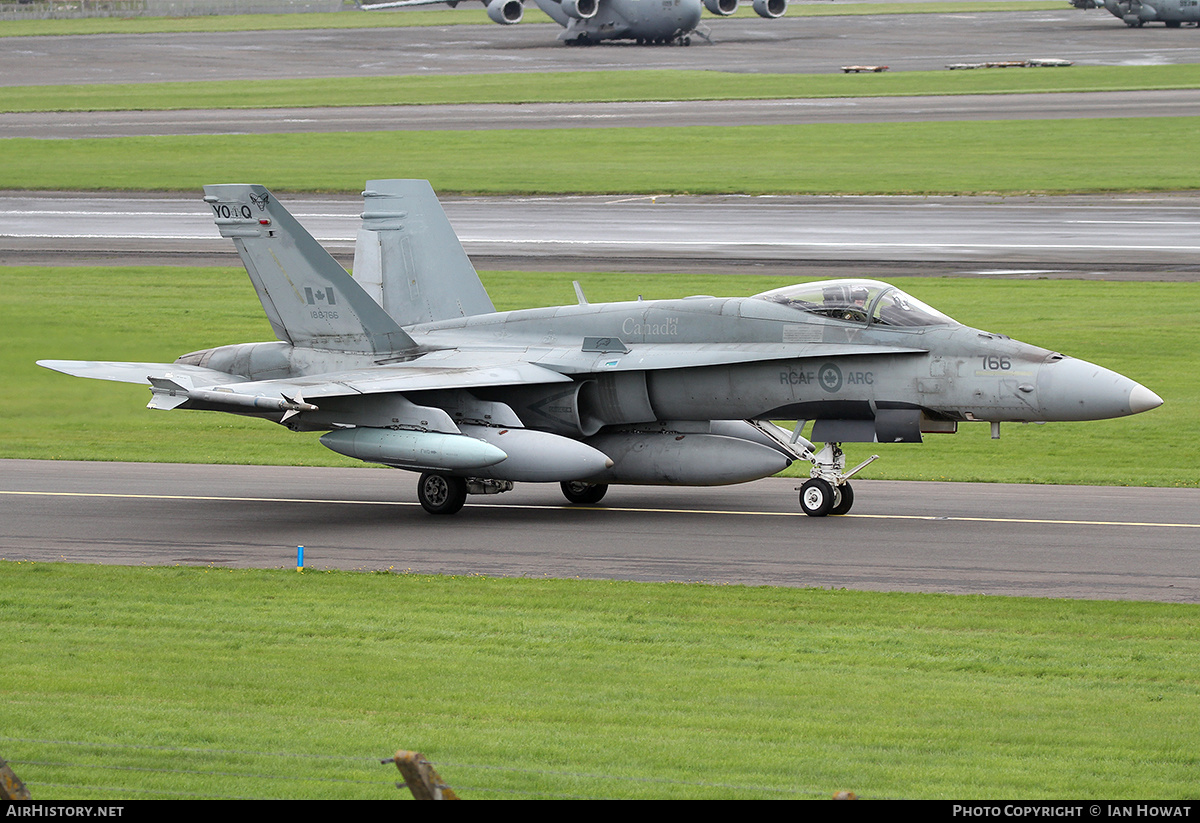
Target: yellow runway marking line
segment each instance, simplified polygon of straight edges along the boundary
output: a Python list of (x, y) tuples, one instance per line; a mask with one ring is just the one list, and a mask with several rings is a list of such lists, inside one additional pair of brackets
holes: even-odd
[[(269, 503), (287, 503), (413, 507), (419, 506), (417, 502), (303, 498), (289, 498), (111, 493), (20, 491), (0, 490), (0, 495), (126, 499)], [(1080, 526), (1110, 526), (1200, 529), (1200, 523), (1172, 523), (1137, 521), (1073, 520), (1026, 518), (963, 516), (950, 515), (853, 514), (834, 517), (829, 519), (864, 519), (1002, 523)], [(808, 517), (802, 512), (757, 511), (600, 506), (590, 506), (492, 503), (491, 508), (587, 511), (591, 512), (656, 513), (785, 517)]]

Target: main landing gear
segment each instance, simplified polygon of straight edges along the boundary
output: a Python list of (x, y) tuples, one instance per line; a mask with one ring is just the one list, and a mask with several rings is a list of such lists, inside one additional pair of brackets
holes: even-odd
[[(468, 494), (497, 494), (512, 490), (513, 482), (473, 478), (469, 479), (439, 472), (425, 472), (420, 475), (417, 485), (418, 500), (427, 513), (438, 515), (454, 515), (463, 508)], [(561, 482), (560, 487), (568, 502), (578, 505), (594, 505), (604, 497), (609, 488), (607, 484), (590, 483), (583, 481)]]
[(467, 495), (467, 482), (464, 478), (433, 472), (427, 472), (420, 475), (417, 486), (418, 499), (423, 508), (430, 514), (441, 515), (452, 515), (461, 510), (465, 503)]
[(566, 499), (573, 504), (582, 505), (592, 505), (598, 503), (605, 495), (608, 489), (608, 484), (595, 484), (582, 481), (561, 482), (560, 487)]
[(813, 465), (811, 476), (799, 489), (799, 500), (802, 511), (809, 516), (818, 517), (847, 514), (853, 505), (855, 495), (848, 479), (879, 457), (875, 454), (850, 471), (845, 472), (845, 456), (838, 443), (827, 443), (818, 453), (808, 450), (806, 455)]

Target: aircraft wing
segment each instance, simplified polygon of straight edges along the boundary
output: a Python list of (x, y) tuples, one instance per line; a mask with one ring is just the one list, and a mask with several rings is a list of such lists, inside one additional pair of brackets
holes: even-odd
[(152, 385), (152, 378), (187, 378), (196, 388), (244, 382), (246, 378), (211, 369), (175, 363), (152, 363), (97, 361), (39, 360), (37, 365), (72, 376), (148, 385)]
[(257, 381), (219, 371), (185, 364), (42, 360), (38, 365), (74, 376), (147, 385), (153, 389), (153, 408), (174, 408), (189, 399), (210, 404), (252, 407), (258, 409), (307, 410), (306, 404), (325, 398), (421, 391), (572, 382), (571, 374), (687, 368), (727, 365), (750, 362), (836, 356), (923, 353), (926, 349), (856, 344), (669, 344), (637, 345), (633, 350), (612, 338), (588, 338), (582, 348), (555, 348), (543, 350), (439, 350), (414, 358), (357, 369)]
[(302, 396), (315, 403), (319, 398), (446, 389), (458, 389), (571, 382), (569, 375), (613, 371), (635, 371), (724, 365), (758, 361), (832, 356), (924, 353), (926, 349), (872, 345), (815, 343), (811, 344), (754, 344), (728, 345), (698, 344), (656, 344), (631, 351), (586, 352), (579, 349), (519, 350), (509, 351), (447, 350), (437, 351), (406, 361), (346, 371), (240, 383), (236, 391), (247, 394)]
[(69, 375), (147, 385), (152, 389), (151, 408), (169, 411), (191, 401), (192, 407), (213, 408), (226, 411), (285, 412), (285, 419), (299, 412), (316, 411), (319, 407), (310, 401), (332, 398), (431, 390), (571, 382), (564, 374), (516, 359), (511, 352), (461, 352), (454, 350), (434, 352), (414, 360), (321, 374), (257, 381), (205, 368), (179, 364), (42, 360), (38, 364)]
[(359, 7), (364, 10), (376, 10), (394, 8), (410, 7), (426, 5), (447, 4), (450, 0), (396, 0), (389, 2), (363, 4)]
[(237, 389), (238, 393), (272, 395), (299, 395), (314, 401), (320, 398), (430, 390), (570, 382), (570, 378), (560, 372), (518, 359), (512, 352), (480, 352), (449, 350), (433, 352), (412, 360), (359, 369), (303, 376), (239, 383)]
[(632, 371), (728, 365), (759, 361), (848, 356), (853, 355), (910, 354), (927, 353), (925, 348), (861, 344), (811, 343), (682, 344), (658, 343), (651, 345), (634, 345), (631, 349), (614, 338), (605, 343), (593, 342), (591, 351), (586, 341), (583, 349), (555, 348), (532, 361), (568, 375), (610, 371)]

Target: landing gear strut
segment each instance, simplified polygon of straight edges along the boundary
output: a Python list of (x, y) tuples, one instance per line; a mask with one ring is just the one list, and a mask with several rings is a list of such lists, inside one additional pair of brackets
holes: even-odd
[(810, 479), (800, 487), (800, 505), (805, 514), (814, 517), (847, 514), (853, 506), (854, 494), (848, 479), (878, 458), (878, 455), (873, 455), (850, 471), (845, 472), (845, 456), (840, 447), (840, 443), (827, 443), (819, 452), (814, 453), (811, 448), (806, 449), (805, 455), (813, 465)]

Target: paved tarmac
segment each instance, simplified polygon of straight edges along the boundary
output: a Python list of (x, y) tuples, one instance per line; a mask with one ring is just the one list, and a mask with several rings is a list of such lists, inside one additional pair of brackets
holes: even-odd
[[(555, 39), (561, 30), (556, 24), (484, 25), (406, 28), (5, 38), (5, 48), (0, 51), (0, 86), (323, 77), (382, 77), (399, 75), (482, 74), (588, 70), (681, 69), (743, 73), (839, 73), (844, 65), (888, 65), (891, 71), (941, 70), (950, 64), (1057, 58), (1083, 65), (1158, 65), (1200, 62), (1194, 28), (1169, 29), (1159, 26), (1132, 31), (1104, 10), (1063, 10), (1023, 13), (894, 14), (873, 16), (763, 19), (704, 19), (715, 43), (680, 47), (649, 47), (620, 42), (586, 48), (567, 47)], [(869, 88), (874, 74), (854, 75), (860, 87)], [(997, 70), (1065, 71), (1057, 68)]]
[(672, 126), (843, 124), (895, 122), (1036, 120), (1123, 117), (1190, 117), (1200, 110), (1200, 89), (1158, 91), (939, 96), (600, 103), (545, 103), (207, 110), (0, 113), (0, 136), (45, 139), (62, 139), (146, 136), (276, 134), (442, 130), (625, 128)]
[[(491, 269), (673, 271), (793, 274), (797, 276), (970, 276), (975, 277), (1194, 280), (1200, 273), (1200, 202), (1193, 196), (1164, 194), (1048, 197), (658, 197), (640, 196), (444, 198), (443, 207), (477, 267)], [(231, 244), (218, 235), (200, 196), (0, 192), (0, 264), (239, 264)], [(283, 195), (285, 206), (346, 265), (350, 265), (363, 202), (359, 195)]]
[(810, 518), (799, 513), (794, 480), (776, 478), (722, 488), (614, 487), (598, 508), (567, 507), (555, 484), (522, 484), (506, 495), (471, 497), (465, 510), (450, 519), (428, 516), (416, 504), (414, 475), (391, 470), (93, 463), (0, 460), (0, 559), (19, 560), (279, 568), (295, 567), (297, 545), (303, 545), (308, 567), (450, 574), (571, 577), (1078, 598), (1200, 603), (1200, 570), (1194, 555), (1200, 528), (1200, 490), (856, 481), (856, 510), (846, 517)]

